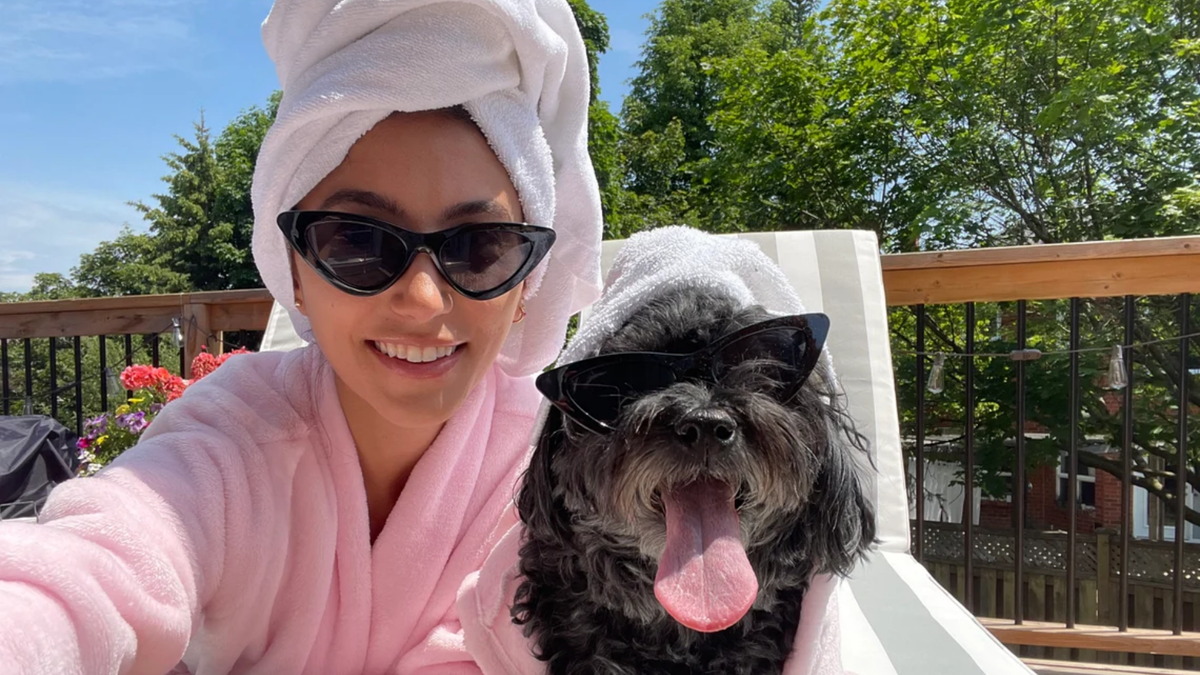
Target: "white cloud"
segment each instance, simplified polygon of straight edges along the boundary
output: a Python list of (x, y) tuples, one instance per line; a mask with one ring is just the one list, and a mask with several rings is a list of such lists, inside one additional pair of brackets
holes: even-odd
[(24, 81), (78, 81), (117, 77), (150, 71), (184, 67), (184, 48), (195, 40), (188, 25), (193, 1), (177, 0), (5, 0), (0, 27), (0, 84)]
[(145, 226), (138, 213), (120, 198), (60, 187), (5, 181), (0, 181), (0, 291), (28, 291), (34, 274), (40, 272), (59, 272), (65, 274), (77, 263), (81, 254), (91, 252), (101, 241), (113, 239), (127, 222), (136, 230), (143, 230)]

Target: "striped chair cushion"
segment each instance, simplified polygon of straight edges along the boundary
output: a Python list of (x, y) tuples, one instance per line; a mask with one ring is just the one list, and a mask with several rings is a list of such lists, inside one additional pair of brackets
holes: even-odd
[[(837, 373), (846, 392), (850, 411), (861, 431), (870, 439), (877, 469), (873, 489), (878, 511), (880, 547), (852, 574), (848, 592), (840, 597), (844, 666), (859, 675), (1026, 675), (1032, 672), (1001, 644), (909, 554), (909, 517), (885, 299), (877, 239), (873, 233), (857, 231), (804, 231), (731, 235), (753, 241), (782, 268), (808, 310), (825, 312), (832, 321), (827, 343)], [(602, 262), (605, 275), (623, 242), (611, 241), (603, 245)]]

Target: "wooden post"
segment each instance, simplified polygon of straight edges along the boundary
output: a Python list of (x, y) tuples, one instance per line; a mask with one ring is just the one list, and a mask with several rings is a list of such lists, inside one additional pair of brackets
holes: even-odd
[[(1079, 584), (1079, 601), (1077, 617), (1077, 624), (1096, 625), (1100, 624), (1098, 609), (1097, 582), (1093, 579), (1080, 579)], [(1079, 658), (1080, 662), (1098, 662), (1097, 651), (1089, 649), (1079, 649)]]
[(1002, 599), (1002, 610), (1001, 617), (1009, 619), (1015, 619), (1015, 603), (1016, 593), (1021, 592), (1023, 589), (1016, 588), (1015, 577), (1015, 571), (1005, 571), (1003, 574), (1003, 583), (1004, 591)]
[[(1052, 605), (1050, 620), (1056, 623), (1060, 622), (1065, 625), (1067, 614), (1067, 603), (1074, 600), (1074, 592), (1068, 593), (1066, 576), (1053, 575), (1051, 579), (1052, 583)], [(1061, 661), (1071, 661), (1071, 649), (1055, 648), (1049, 657)]]
[[(1173, 590), (1161, 589), (1158, 593), (1162, 603), (1162, 623), (1159, 627), (1170, 631), (1174, 625), (1174, 597)], [(1165, 666), (1169, 668), (1180, 669), (1184, 669), (1183, 657), (1175, 656), (1171, 656), (1165, 658)]]
[(981, 581), (979, 599), (979, 603), (980, 609), (979, 616), (997, 618), (1001, 616), (998, 605), (996, 596), (997, 576), (996, 570), (987, 568), (981, 570)]
[(1109, 533), (1101, 532), (1097, 534), (1097, 606), (1099, 623), (1103, 625), (1116, 625), (1115, 608), (1112, 604), (1115, 599), (1111, 575), (1112, 575), (1111, 562), (1112, 562), (1111, 539)]
[[(1045, 575), (1039, 574), (1028, 574), (1025, 579), (1027, 590), (1024, 607), (1024, 619), (1030, 621), (1044, 621), (1046, 617)], [(1028, 656), (1035, 658), (1047, 658), (1046, 649), (1037, 646), (1028, 648)], [(1022, 589), (1017, 589), (1019, 593)]]
[[(192, 361), (201, 351), (201, 346), (206, 347), (209, 352), (219, 354), (221, 350), (221, 343), (219, 339), (213, 339), (209, 337), (213, 333), (209, 308), (208, 304), (196, 302), (187, 302), (183, 307), (182, 327), (185, 339), (185, 362), (189, 368)], [(185, 372), (185, 377), (191, 374)]]
[[(1155, 588), (1143, 585), (1130, 584), (1130, 589), (1133, 599), (1132, 605), (1134, 610), (1134, 617), (1129, 627), (1146, 628), (1154, 628), (1154, 610)], [(1139, 653), (1134, 656), (1134, 665), (1146, 667), (1153, 667), (1155, 663), (1153, 655)]]
[(943, 563), (938, 563), (934, 565), (936, 572), (936, 577), (939, 582), (946, 591), (952, 593), (953, 591), (950, 579), (950, 565)]

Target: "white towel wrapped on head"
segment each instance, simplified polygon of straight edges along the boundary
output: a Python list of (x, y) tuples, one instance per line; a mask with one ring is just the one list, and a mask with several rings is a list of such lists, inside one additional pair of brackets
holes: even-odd
[(277, 117), (259, 152), (253, 186), (255, 261), (270, 292), (286, 308), (301, 338), (312, 339), (308, 321), (295, 310), (288, 247), (275, 223), (278, 214), (293, 207), (343, 160), (353, 143), (393, 112), (414, 112), (462, 105), (472, 116), (512, 178), (528, 223), (555, 228), (559, 238), (548, 257), (530, 277), (525, 289), (527, 320), (513, 327), (498, 362), (511, 375), (534, 374), (554, 359), (562, 343), (567, 319), (599, 295), (599, 249), (602, 229), (599, 193), (587, 149), (588, 65), (582, 40), (567, 0), (276, 0), (261, 30), (284, 92)]

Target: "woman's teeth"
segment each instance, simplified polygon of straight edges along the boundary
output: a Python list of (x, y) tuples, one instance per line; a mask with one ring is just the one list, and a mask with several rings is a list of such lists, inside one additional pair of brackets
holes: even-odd
[(373, 343), (378, 351), (391, 357), (414, 363), (431, 362), (450, 355), (454, 353), (456, 346), (442, 347), (421, 347), (390, 344), (377, 341)]

